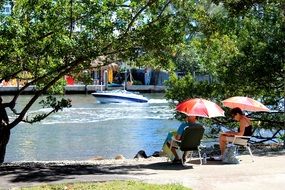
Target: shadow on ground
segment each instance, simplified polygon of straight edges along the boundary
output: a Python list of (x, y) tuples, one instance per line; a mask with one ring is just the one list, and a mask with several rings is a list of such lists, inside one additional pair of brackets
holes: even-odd
[[(0, 178), (4, 178), (9, 179), (10, 183), (29, 182), (51, 182), (60, 181), (66, 179), (76, 179), (76, 176), (91, 175), (95, 177), (103, 175), (105, 176), (120, 175), (124, 176), (149, 175), (157, 173), (155, 170), (179, 170), (192, 169), (192, 166), (183, 166), (180, 164), (172, 164), (168, 162), (159, 162), (157, 163), (146, 164), (130, 165), (115, 165), (111, 164), (107, 165), (106, 164), (102, 165), (82, 164), (78, 165), (52, 165), (44, 164), (24, 163), (16, 165), (6, 164), (0, 165)], [(145, 169), (150, 169), (146, 173)]]
[[(199, 165), (199, 159), (193, 160), (185, 166), (181, 164), (173, 164), (169, 162), (160, 162), (129, 164), (120, 165), (112, 164), (69, 164), (56, 164), (28, 163), (12, 164), (8, 163), (0, 165), (0, 183), (2, 179), (11, 182), (9, 183), (34, 182), (54, 182), (63, 180), (68, 179), (78, 179), (79, 176), (89, 176), (94, 179), (96, 179), (96, 176), (102, 176), (102, 178), (108, 176), (112, 179), (112, 176), (130, 178), (139, 175), (150, 175), (159, 173), (161, 170), (166, 172), (173, 170), (190, 170), (195, 169), (195, 167)], [(285, 151), (276, 152), (255, 154), (253, 156), (260, 157), (266, 156), (269, 157), (274, 157), (280, 155), (284, 155)], [(219, 165), (223, 166), (224, 164), (219, 161), (208, 161), (205, 167), (208, 165)]]
[(283, 155), (285, 155), (285, 150), (283, 149), (269, 149), (271, 150), (257, 149), (257, 148), (252, 151), (254, 156), (260, 156), (273, 157)]

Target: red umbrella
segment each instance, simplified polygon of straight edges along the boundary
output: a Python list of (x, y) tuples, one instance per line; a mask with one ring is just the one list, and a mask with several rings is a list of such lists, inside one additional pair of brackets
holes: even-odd
[(232, 108), (238, 107), (242, 110), (250, 111), (254, 112), (261, 111), (270, 111), (266, 106), (259, 102), (251, 98), (247, 97), (239, 96), (235, 96), (222, 101), (223, 105), (227, 107)]
[(176, 110), (189, 116), (194, 116), (205, 117), (212, 118), (210, 117), (215, 117), (224, 116), (224, 110), (216, 104), (213, 102), (200, 98), (193, 98), (195, 99), (190, 99), (180, 103), (176, 106)]

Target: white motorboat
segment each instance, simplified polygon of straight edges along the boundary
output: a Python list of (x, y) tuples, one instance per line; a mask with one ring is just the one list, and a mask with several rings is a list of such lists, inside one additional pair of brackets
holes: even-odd
[(134, 93), (124, 90), (114, 90), (110, 91), (100, 91), (92, 93), (92, 94), (96, 99), (98, 102), (103, 103), (127, 103), (131, 102), (144, 103), (148, 102), (148, 99), (145, 97), (139, 94)]

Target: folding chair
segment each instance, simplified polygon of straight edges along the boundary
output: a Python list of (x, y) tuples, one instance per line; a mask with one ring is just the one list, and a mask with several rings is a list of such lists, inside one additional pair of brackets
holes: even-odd
[(203, 126), (199, 125), (194, 125), (196, 126), (190, 126), (185, 128), (181, 138), (181, 140), (176, 140), (175, 137), (173, 137), (170, 145), (170, 149), (172, 149), (173, 146), (176, 150), (176, 152), (179, 157), (182, 161), (182, 164), (184, 164), (187, 152), (190, 151), (191, 151), (190, 158), (191, 161), (193, 151), (198, 151), (200, 162), (200, 164), (202, 164), (201, 149), (201, 148), (200, 144), (205, 130)]
[(237, 146), (237, 150), (238, 152), (238, 147), (241, 147), (239, 146), (247, 148), (247, 150), (248, 150), (252, 160), (253, 163), (254, 161), (254, 160), (250, 146), (249, 139), (250, 141), (251, 136), (242, 136), (236, 135), (233, 137), (227, 137), (228, 144), (229, 143), (230, 143)]

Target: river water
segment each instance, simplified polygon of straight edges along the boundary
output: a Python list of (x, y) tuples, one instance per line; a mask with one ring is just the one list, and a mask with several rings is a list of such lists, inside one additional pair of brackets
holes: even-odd
[[(21, 123), (12, 130), (9, 145), (8, 143), (5, 162), (16, 161), (35, 161), (58, 160), (84, 160), (99, 156), (106, 158), (113, 158), (120, 153), (127, 158), (133, 158), (139, 150), (145, 150), (148, 156), (160, 150), (167, 134), (171, 130), (175, 130), (179, 124), (178, 120), (173, 119), (173, 110), (170, 109), (168, 102), (164, 99), (163, 94), (143, 94), (150, 100), (149, 103), (101, 104), (97, 103), (95, 99), (92, 95), (67, 95), (64, 97), (72, 99), (72, 107), (52, 115), (39, 123), (32, 124)], [(45, 112), (50, 109), (40, 107), (39, 105), (35, 105), (28, 114), (32, 114), (36, 112)], [(20, 102), (17, 106), (23, 106), (28, 100), (29, 96), (20, 96)], [(4, 97), (4, 101), (8, 99), (10, 97)]]

